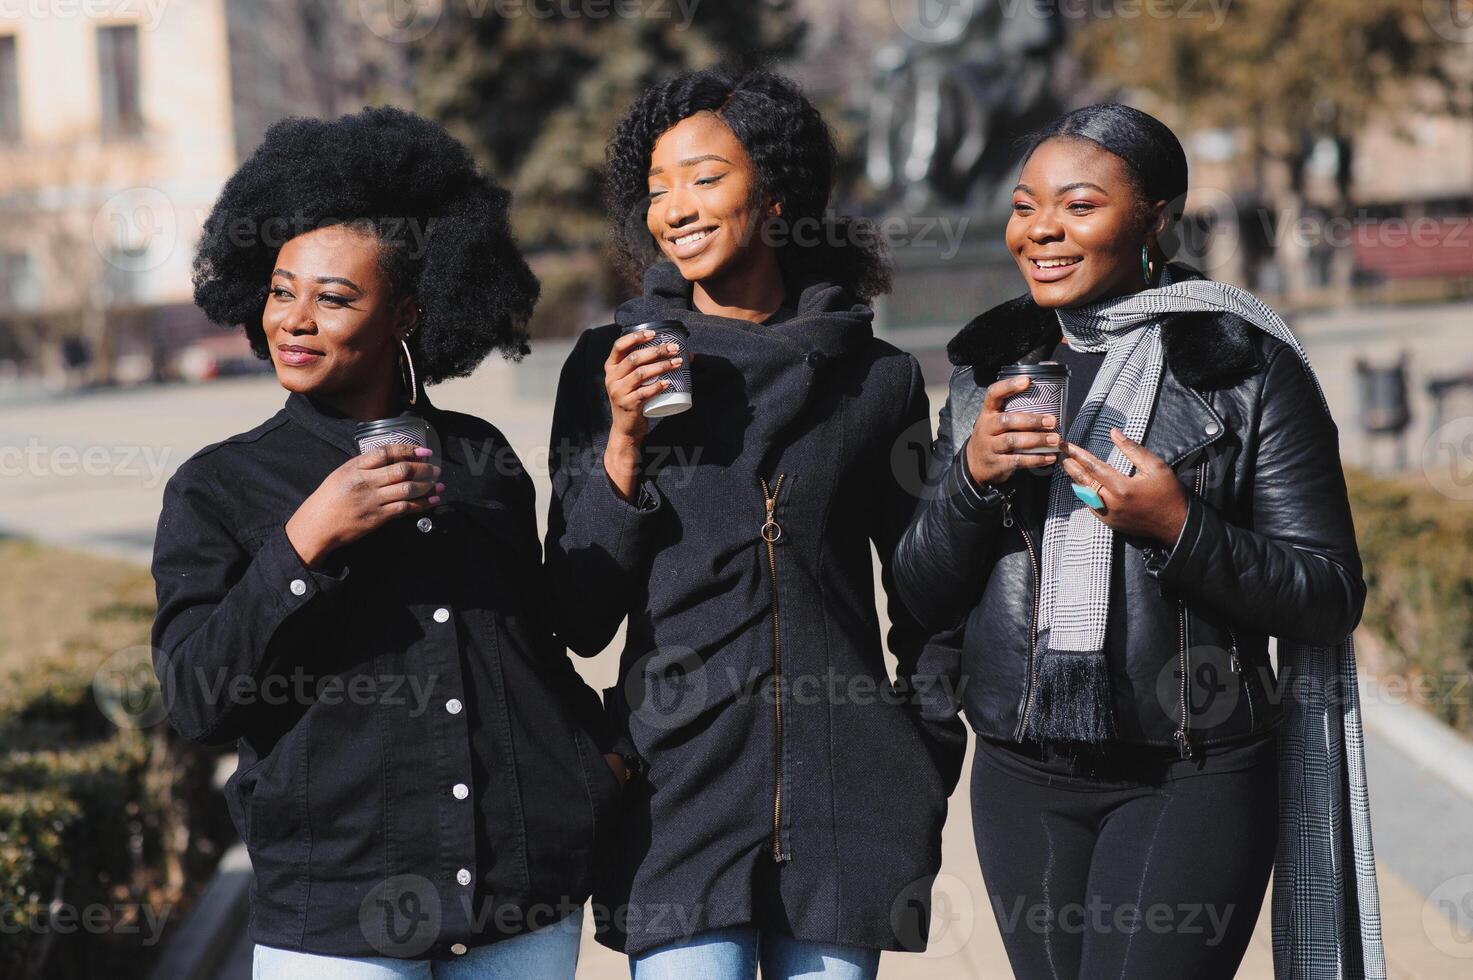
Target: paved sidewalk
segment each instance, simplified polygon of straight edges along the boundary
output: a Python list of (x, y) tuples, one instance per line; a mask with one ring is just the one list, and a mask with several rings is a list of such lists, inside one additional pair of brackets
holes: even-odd
[[(0, 409), (0, 446), (5, 478), (0, 481), (0, 531), (147, 561), (164, 481), (179, 463), (208, 442), (250, 427), (277, 410), (285, 395), (269, 377), (4, 404)], [(1367, 750), (1381, 869), (1381, 897), (1393, 977), (1432, 980), (1473, 975), (1473, 921), (1456, 928), (1443, 901), (1473, 894), (1473, 802), (1372, 729)], [(887, 978), (1006, 977), (1010, 975), (980, 877), (971, 838), (966, 774), (954, 796), (944, 841), (945, 866), (937, 885), (935, 951), (924, 956), (886, 955), (880, 975)], [(521, 368), (493, 361), (472, 377), (433, 390), (437, 404), (486, 416), (505, 431), (534, 475), (544, 516), (547, 491), (544, 458), (553, 382), (565, 347), (544, 345)], [(1311, 324), (1302, 330), (1322, 375), (1339, 414), (1348, 413), (1349, 382), (1338, 376), (1358, 346), (1356, 328)], [(626, 961), (588, 940), (578, 975), (589, 980), (627, 977)], [(1240, 978), (1272, 977), (1265, 911)], [(612, 684), (618, 658), (612, 650), (591, 661), (578, 660), (579, 670), (598, 688)], [(1473, 355), (1467, 335), (1453, 339), (1453, 319), (1442, 319), (1434, 330), (1423, 315), (1422, 335)], [(226, 976), (247, 976), (249, 945), (233, 936), (235, 959)], [(1203, 827), (1205, 844), (1232, 828)], [(933, 389), (933, 409), (940, 408), (941, 389)]]

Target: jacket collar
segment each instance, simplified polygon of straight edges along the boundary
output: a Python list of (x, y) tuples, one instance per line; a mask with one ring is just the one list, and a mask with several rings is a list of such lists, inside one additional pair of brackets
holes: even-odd
[(793, 315), (775, 324), (758, 324), (700, 313), (692, 305), (692, 283), (683, 279), (672, 262), (660, 261), (645, 272), (643, 293), (623, 303), (616, 312), (616, 322), (621, 328), (663, 318), (679, 319), (689, 330), (741, 330), (759, 338), (780, 342), (798, 354), (817, 352), (827, 358), (837, 358), (863, 348), (874, 336), (872, 307), (856, 301), (844, 287), (818, 278), (787, 283)]
[[(1196, 388), (1212, 388), (1245, 375), (1260, 365), (1253, 337), (1257, 328), (1247, 321), (1230, 313), (1191, 312), (1168, 315), (1162, 319), (1163, 353), (1168, 370), (1181, 384)], [(947, 345), (948, 357), (954, 365), (971, 365), (977, 378), (989, 377), (1005, 364), (1040, 360), (1060, 337), (1061, 329), (1054, 311), (1037, 305), (1028, 293), (990, 309), (969, 322)], [(1200, 272), (1183, 265), (1173, 264), (1172, 271), (1177, 279), (1202, 278)]]
[[(359, 422), (332, 409), (320, 401), (300, 392), (292, 392), (287, 399), (284, 410), (291, 419), (301, 425), (319, 439), (341, 450), (349, 456), (359, 455), (354, 433)], [(417, 402), (412, 411), (434, 424), (437, 411), (421, 389)]]

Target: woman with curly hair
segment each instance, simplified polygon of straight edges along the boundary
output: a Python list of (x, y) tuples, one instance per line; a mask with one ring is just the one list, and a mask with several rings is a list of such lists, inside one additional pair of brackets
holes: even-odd
[[(548, 567), (556, 588), (558, 630), (576, 654), (595, 656), (629, 620), (617, 686), (605, 692), (633, 778), (626, 786), (621, 839), (595, 895), (602, 942), (630, 953), (635, 978), (735, 978), (805, 976), (874, 977), (882, 949), (923, 949), (946, 805), (964, 750), (960, 723), (931, 719), (930, 658), (946, 655), (893, 600), (889, 646), (899, 663), (898, 683), (887, 672), (876, 610), (871, 543), (879, 553), (887, 593), (891, 551), (915, 504), (901, 478), (909, 449), (929, 442), (929, 408), (917, 361), (874, 336), (868, 299), (887, 288), (887, 267), (872, 235), (826, 210), (835, 167), (832, 139), (819, 114), (793, 83), (772, 74), (698, 71), (656, 85), (637, 99), (608, 145), (609, 202), (618, 243), (645, 271), (643, 293), (618, 308), (615, 323), (584, 331), (562, 369), (552, 430)], [(638, 325), (670, 318), (687, 327), (694, 405), (684, 413), (648, 420), (641, 407), (665, 385), (644, 383), (681, 362)]]
[[(600, 827), (613, 821), (621, 773), (597, 694), (581, 682), (548, 625), (531, 481), (499, 430), (479, 418), (438, 410), (423, 386), (469, 372), (493, 349), (519, 357), (538, 286), (508, 231), (509, 195), (477, 170), (467, 150), (436, 124), (392, 108), (374, 108), (333, 121), (291, 119), (278, 123), (224, 188), (206, 224), (195, 264), (196, 302), (220, 325), (241, 326), (290, 394), (275, 417), (194, 454), (167, 483), (155, 546), (155, 666), (179, 732), (207, 744), (236, 743), (240, 759), (226, 796), (256, 873), (252, 912), (256, 978), (572, 977)], [(391, 445), (360, 453), (354, 431), (361, 422), (387, 419), (427, 426), (429, 446)]]

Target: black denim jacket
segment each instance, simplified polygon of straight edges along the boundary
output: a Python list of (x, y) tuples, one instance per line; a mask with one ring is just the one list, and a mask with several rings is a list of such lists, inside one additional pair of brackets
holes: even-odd
[(321, 571), (306, 568), (285, 535), (284, 522), (329, 473), (354, 454), (353, 423), (294, 393), (281, 412), (257, 428), (204, 449), (184, 464), (166, 487), (153, 558), (159, 608), (153, 634), (155, 664), (174, 725), (185, 737), (213, 744), (238, 742), (239, 768), (226, 787), (229, 807), (254, 863), (252, 937), (265, 945), (332, 955), (443, 958), (547, 924), (579, 908), (589, 893), (592, 862), (617, 810), (618, 782), (600, 756), (613, 744), (597, 694), (583, 683), (547, 624), (532, 482), (500, 432), (482, 420), (419, 404), (438, 437), (445, 501), (425, 517), (398, 519), (334, 553)]

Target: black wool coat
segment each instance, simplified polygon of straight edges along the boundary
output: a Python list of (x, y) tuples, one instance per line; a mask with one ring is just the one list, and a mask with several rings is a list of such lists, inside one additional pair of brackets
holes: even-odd
[[(913, 451), (930, 445), (929, 411), (916, 360), (872, 335), (872, 312), (835, 286), (819, 282), (789, 293), (797, 314), (779, 323), (757, 324), (692, 312), (689, 287), (669, 264), (651, 269), (643, 296), (620, 308), (616, 324), (585, 330), (563, 368), (553, 420), (547, 558), (562, 639), (579, 655), (596, 655), (629, 619), (618, 684), (604, 698), (646, 771), (625, 787), (621, 841), (594, 896), (601, 942), (634, 954), (703, 930), (751, 923), (802, 939), (880, 949), (922, 949), (947, 797), (957, 781), (966, 732), (956, 719), (933, 714), (930, 679), (949, 671), (957, 651), (931, 638), (892, 596), (890, 555), (916, 504)], [(614, 490), (601, 461), (611, 422), (602, 369), (620, 326), (666, 317), (689, 326), (694, 408), (651, 423), (637, 501), (628, 504)], [(899, 680), (892, 678), (883, 659), (870, 545), (881, 557)], [(770, 552), (762, 534), (769, 498), (777, 527)]]

